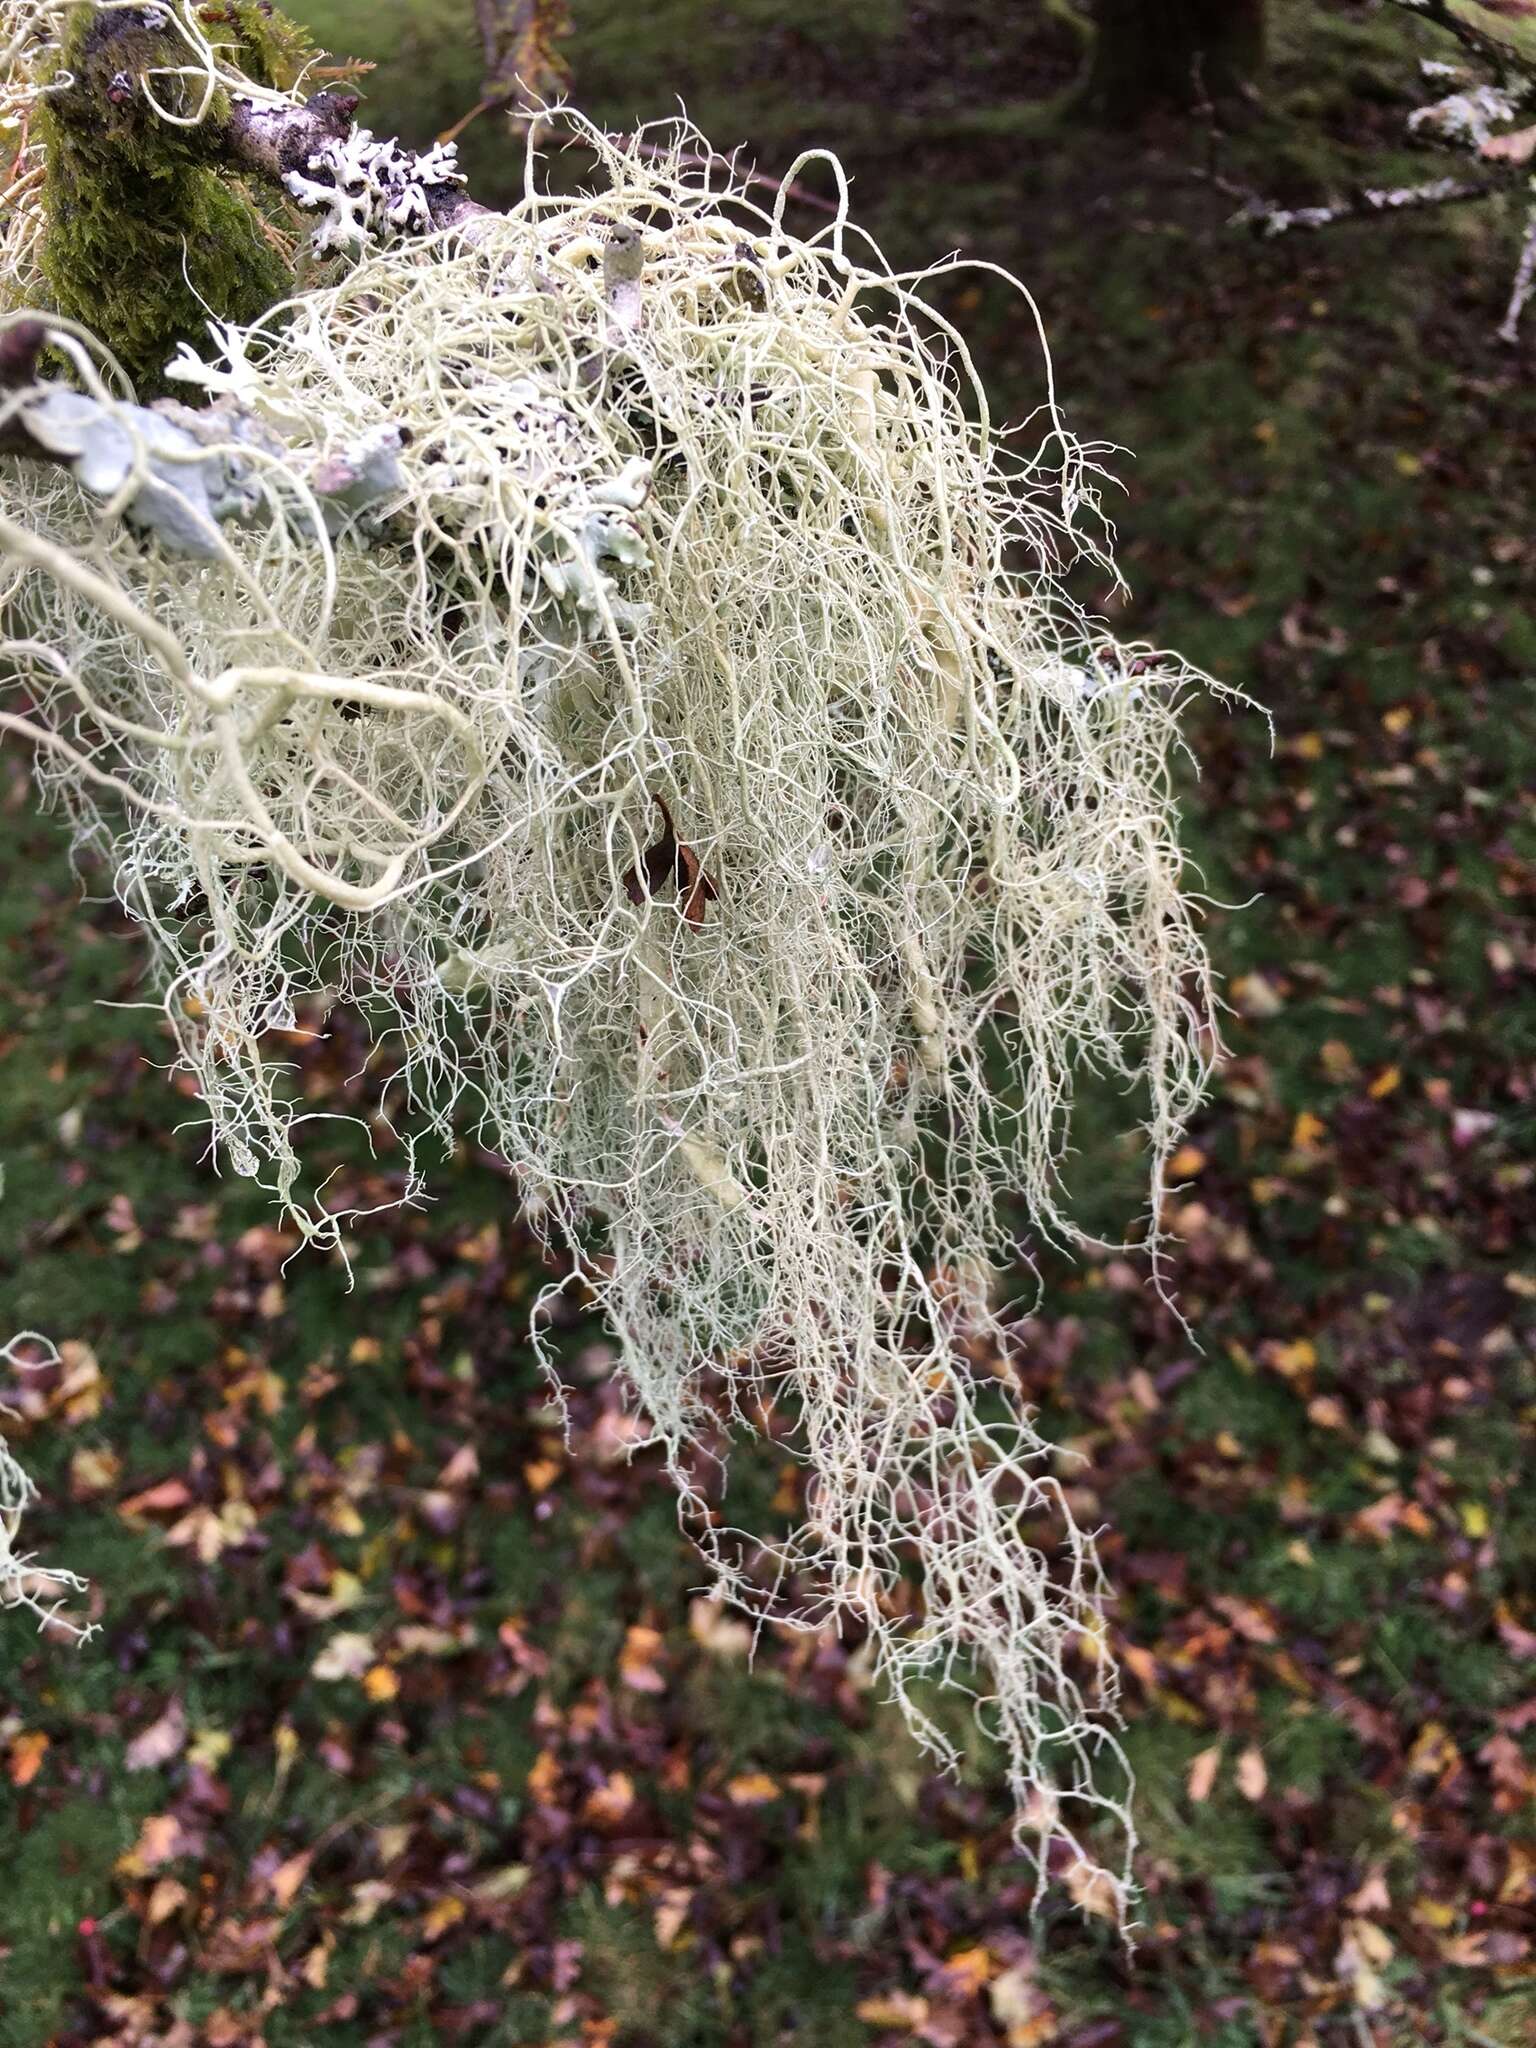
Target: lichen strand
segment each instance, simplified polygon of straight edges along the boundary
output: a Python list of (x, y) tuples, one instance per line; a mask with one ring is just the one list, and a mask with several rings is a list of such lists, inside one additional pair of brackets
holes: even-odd
[[(209, 317), (249, 323), (291, 290), (292, 276), (266, 231), (256, 203), (208, 162), (227, 110), (216, 101), (201, 126), (186, 129), (161, 121), (146, 107), (135, 83), (147, 72), (184, 61), (185, 49), (138, 13), (81, 13), (61, 46), (58, 70), (74, 80), (39, 103), (38, 116), (45, 148), (47, 220), (41, 265), (58, 310), (88, 325), (110, 347), (144, 393), (162, 390), (164, 367), (180, 342), (205, 336)], [(156, 83), (162, 95), (175, 87), (164, 78)]]

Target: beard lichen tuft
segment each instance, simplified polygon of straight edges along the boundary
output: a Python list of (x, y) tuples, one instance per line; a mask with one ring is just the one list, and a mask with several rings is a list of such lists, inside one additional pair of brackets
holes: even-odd
[[(1148, 1128), (1154, 1237), (1164, 1165), (1201, 1093), (1210, 1050), (1208, 967), (1186, 895), (1169, 772), (1183, 700), (1206, 681), (1155, 649), (1122, 646), (1067, 593), (1072, 562), (1110, 563), (1093, 464), (1048, 397), (1023, 430), (999, 433), (960, 334), (850, 223), (841, 171), (836, 219), (803, 240), (677, 122), (624, 147), (568, 115), (601, 169), (595, 192), (556, 197), (534, 175), (511, 213), (369, 252), (340, 280), (180, 353), (171, 376), (261, 431), (231, 441), (269, 515), (224, 528), (200, 560), (178, 560), (103, 513), (67, 475), (9, 474), (0, 547), (13, 558), (0, 646), (42, 784), (112, 851), (121, 894), (154, 942), (168, 1017), (226, 1163), (266, 1181), (315, 1242), (345, 1249), (355, 1228), (304, 1175), (308, 1109), (282, 1058), (300, 1004), (350, 1002), (398, 1056), (400, 1084), (445, 1140), (468, 1127), (511, 1162), (542, 1225), (569, 1246), (620, 1342), (623, 1369), (677, 1477), (687, 1519), (728, 1593), (774, 1623), (861, 1630), (877, 1677), (936, 1756), (955, 1761), (954, 1735), (929, 1709), (934, 1684), (968, 1691), (1013, 1786), (1023, 1848), (1124, 1914), (1130, 1897), (1131, 1815), (1095, 1554), (1010, 1383), (991, 1276), (1020, 1262), (1014, 1211), (1070, 1241), (1059, 1175), (1078, 1079), (1090, 1070), (1140, 1092)], [(723, 1411), (742, 1430), (787, 1427), (806, 1468), (803, 1520), (788, 1533), (741, 1532), (699, 1491), (693, 1450)], [(400, 443), (393, 491), (341, 528), (310, 482), (386, 431)], [(86, 390), (117, 404), (84, 345), (61, 335)]]

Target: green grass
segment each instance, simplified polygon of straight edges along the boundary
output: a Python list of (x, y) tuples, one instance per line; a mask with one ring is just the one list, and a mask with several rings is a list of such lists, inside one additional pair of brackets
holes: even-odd
[[(627, 9), (588, 0), (570, 50), (583, 103), (616, 126), (685, 97), (712, 134), (778, 170), (818, 135), (846, 150), (862, 211), (902, 262), (963, 246), (1017, 268), (1040, 299), (1070, 417), (1123, 446), (1122, 556), (1136, 594), (1120, 625), (1176, 645), (1271, 708), (1276, 751), (1256, 717), (1197, 716), (1204, 779), (1185, 788), (1190, 844), (1218, 900), (1210, 940), (1226, 975), (1263, 974), (1280, 1007), (1235, 1017), (1189, 1193), (1208, 1213), (1174, 1279), (1203, 1349), (1100, 1260), (1052, 1260), (1026, 1380), (1050, 1427), (1082, 1444), (1126, 1638), (1148, 1660), (1127, 1686), (1148, 1892), (1136, 1969), (1053, 1900), (1038, 1942), (1039, 1984), (1067, 2043), (1252, 2048), (1319, 2042), (1524, 2043), (1534, 2008), (1518, 1962), (1448, 1960), (1445, 1944), (1500, 1925), (1509, 1841), (1531, 1831), (1484, 1754), (1529, 1677), (1498, 1631), (1499, 1607), (1530, 1629), (1536, 1380), (1509, 1271), (1525, 1271), (1536, 1003), (1518, 974), (1536, 849), (1529, 363), (1492, 342), (1514, 250), (1504, 223), (1469, 213), (1265, 247), (1227, 233), (1177, 128), (1131, 150), (1024, 111), (978, 16), (932, 63), (894, 5)], [(996, 1786), (936, 1782), (842, 1656), (765, 1638), (755, 1665), (702, 1648), (687, 1624), (700, 1573), (656, 1467), (603, 1462), (616, 1405), (570, 1329), (576, 1439), (567, 1459), (523, 1331), (533, 1255), (501, 1175), (466, 1152), (434, 1177), (435, 1203), (360, 1246), (358, 1288), (314, 1258), (280, 1267), (264, 1202), (202, 1161), (152, 1013), (103, 1007), (139, 994), (140, 947), (109, 907), (79, 908), (57, 831), (6, 785), (0, 906), (0, 1319), (91, 1344), (104, 1374), (100, 1413), (52, 1411), (16, 1433), (46, 1495), (36, 1539), (99, 1583), (106, 1639), (74, 1655), (6, 1631), (0, 1761), (23, 1732), (52, 1737), (35, 1780), (12, 1791), (0, 1940), (0, 2044), (105, 2041), (75, 1927), (95, 1917), (116, 1987), (209, 2038), (276, 1984), (267, 2042), (390, 2042), (604, 2040), (678, 2048), (885, 2047), (857, 2003), (898, 1988), (958, 2014), (963, 2046), (997, 2040), (987, 2000), (933, 1988), (932, 1968), (980, 1945), (1003, 1967), (1026, 1914)], [(1271, 107), (1228, 145), (1233, 168), (1299, 193), (1422, 164), (1393, 146), (1415, 35), (1392, 15), (1280, 5)], [(323, 38), (397, 56), (376, 75), (376, 125), (432, 133), (474, 102), (479, 69), (460, 9), (312, 7)], [(1015, 415), (1036, 389), (1032, 325), (1000, 287), (957, 280), (948, 297)], [(1384, 2007), (1360, 2016), (1336, 1968), (1348, 1906), (1374, 1869), (1389, 1886)], [(120, 1502), (176, 1477), (205, 1510), (250, 1500), (254, 1535), (209, 1562), (167, 1539), (182, 1511), (123, 1519)], [(1136, 1199), (1122, 1103), (1098, 1104), (1076, 1178), (1105, 1228)], [(125, 1772), (122, 1747), (175, 1697), (222, 1758)], [(400, 1689), (385, 1700), (313, 1666), (339, 1631), (363, 1633)], [(119, 1867), (148, 1817), (183, 1814), (196, 1844), (142, 1879)], [(219, 1926), (274, 1916), (268, 1976), (220, 1970)], [(632, 1627), (661, 1630), (664, 1691), (626, 1687), (619, 1663)], [(581, 1817), (594, 1789), (622, 1770), (634, 1781), (635, 1835)], [(490, 118), (470, 129), (477, 188), (512, 174), (504, 137)], [(743, 1521), (774, 1493), (781, 1460), (747, 1458), (731, 1495)], [(308, 1847), (315, 1863), (280, 1913), (257, 1873)], [(442, 1468), (467, 1440), (481, 1459), (457, 1509), (439, 1499)], [(752, 1773), (812, 1784), (755, 1809), (727, 1789)], [(1071, 49), (1043, 20), (1030, 71), (1054, 88)], [(145, 1926), (154, 1878), (185, 1884), (189, 1903)], [(314, 1053), (310, 1073), (344, 1089), (356, 1047)], [(325, 1619), (304, 1610), (350, 1572), (358, 1604)], [(664, 1894), (687, 1894), (687, 1921), (665, 1946), (654, 1915)], [(1222, 1746), (1210, 1797), (1190, 1800), (1191, 1763)], [(1357, 1519), (1390, 1495), (1415, 1513), (1375, 1532)], [(1234, 1766), (1260, 1754), (1268, 1790), (1247, 1797)], [(434, 1935), (426, 1917), (447, 1897), (466, 1913)], [(508, 1868), (529, 1873), (489, 1901), (476, 1888)], [(1456, 1763), (1419, 1771), (1440, 1730)], [(1464, 1143), (1454, 1112), (1496, 1119)]]

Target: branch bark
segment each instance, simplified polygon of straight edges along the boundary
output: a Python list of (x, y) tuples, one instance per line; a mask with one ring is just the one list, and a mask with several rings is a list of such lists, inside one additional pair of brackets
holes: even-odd
[[(217, 529), (225, 523), (256, 524), (277, 517), (272, 498), (257, 487), (252, 461), (239, 450), (281, 457), (286, 451), (269, 429), (227, 401), (196, 410), (165, 398), (148, 405), (104, 399), (41, 377), (41, 360), (51, 332), (43, 319), (23, 318), (0, 331), (0, 452), (68, 470), (93, 495), (121, 506), (123, 518), (141, 534), (155, 536), (170, 553), (211, 559), (221, 552)], [(402, 479), (396, 456), (409, 437), (403, 428), (389, 427), (369, 436), (366, 445), (331, 452), (301, 477), (328, 532), (338, 530), (396, 491)], [(290, 519), (298, 538), (315, 542), (314, 522)]]

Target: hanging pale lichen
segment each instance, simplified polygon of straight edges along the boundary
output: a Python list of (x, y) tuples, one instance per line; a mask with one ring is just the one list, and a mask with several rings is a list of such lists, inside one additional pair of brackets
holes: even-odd
[[(88, 1592), (88, 1582), (72, 1571), (40, 1563), (35, 1554), (17, 1549), (25, 1513), (38, 1496), (35, 1484), (16, 1460), (4, 1438), (0, 1436), (0, 1611), (20, 1609), (35, 1615), (40, 1629), (52, 1628), (64, 1639), (84, 1643), (97, 1632), (97, 1623), (76, 1621), (65, 1610), (70, 1598)], [(34, 1331), (22, 1331), (0, 1347), (0, 1364), (23, 1372), (61, 1364), (61, 1358), (50, 1342)], [(0, 1404), (0, 1416), (9, 1412)]]
[[(515, 1166), (535, 1212), (575, 1250), (723, 1585), (749, 1609), (808, 1628), (852, 1622), (923, 1742), (953, 1761), (953, 1741), (923, 1707), (928, 1680), (968, 1689), (1005, 1758), (1025, 1841), (1126, 1905), (1131, 1837), (1096, 1565), (1032, 1426), (966, 1357), (1004, 1348), (988, 1277), (1019, 1252), (1003, 1203), (1022, 1195), (1038, 1227), (1071, 1237), (1057, 1181), (1077, 1074), (1106, 1071), (1143, 1091), (1156, 1215), (1164, 1163), (1202, 1089), (1208, 970), (1185, 897), (1167, 765), (1191, 671), (1145, 648), (1123, 648), (1068, 598), (1061, 573), (1083, 551), (1107, 566), (1091, 468), (1049, 398), (1024, 434), (997, 434), (961, 337), (852, 227), (840, 170), (836, 219), (807, 241), (759, 207), (682, 122), (624, 148), (569, 116), (602, 171), (591, 195), (527, 194), (509, 214), (369, 251), (343, 279), (179, 354), (168, 377), (215, 402), (164, 427), (117, 396), (82, 341), (54, 329), (84, 395), (14, 392), (0, 414), (71, 468), (9, 473), (0, 545), (13, 561), (0, 653), (17, 681), (0, 722), (35, 738), (40, 782), (112, 849), (122, 895), (156, 942), (169, 1016), (229, 1163), (266, 1180), (315, 1240), (340, 1245), (347, 1222), (305, 1187), (299, 1145), (307, 1115), (273, 1047), (301, 1001), (346, 999), (400, 1052), (403, 1084), (445, 1137), (466, 1121)], [(688, 1452), (723, 1393), (738, 1425), (790, 1408), (808, 1473), (803, 1524), (781, 1539), (726, 1529), (692, 1489)], [(414, 203), (398, 177), (357, 218), (366, 237)], [(1119, 1820), (1118, 1848), (1085, 1831), (1095, 1812)]]

